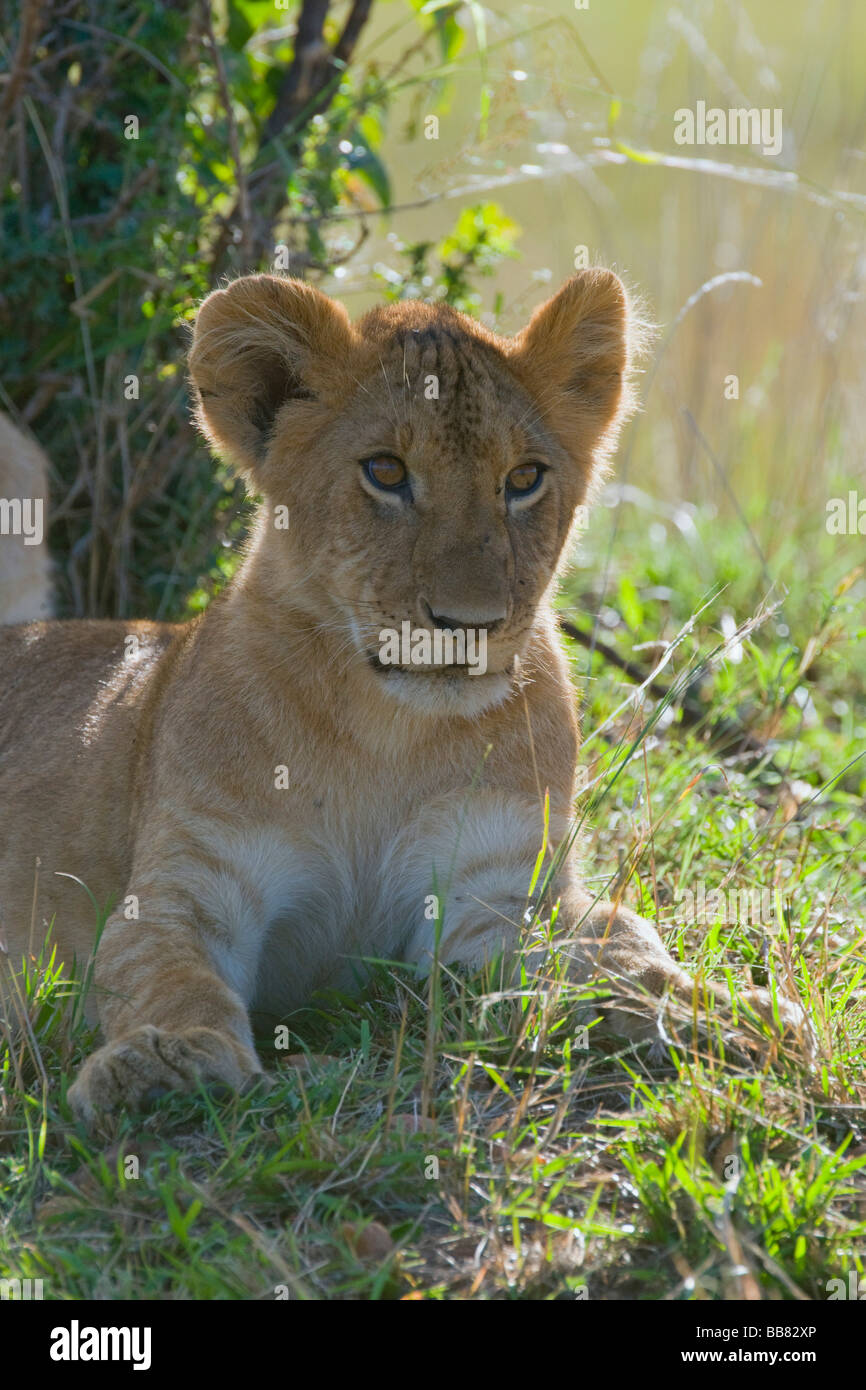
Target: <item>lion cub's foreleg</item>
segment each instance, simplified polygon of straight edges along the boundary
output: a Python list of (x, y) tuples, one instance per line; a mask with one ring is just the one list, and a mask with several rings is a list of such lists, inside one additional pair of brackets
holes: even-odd
[[(727, 1027), (731, 1021), (734, 1002), (726, 985), (705, 980), (698, 982), (669, 955), (654, 925), (627, 908), (608, 902), (594, 902), (578, 890), (572, 892), (568, 905), (569, 919), (580, 922), (567, 949), (573, 964), (573, 976), (582, 980), (601, 974), (620, 984), (620, 999), (603, 1015), (602, 1028), (636, 1042), (660, 1036), (658, 1020), (659, 1006), (652, 1003), (667, 996), (679, 1008), (680, 1019), (687, 1024), (696, 1014), (700, 1022), (709, 1005)], [(799, 1005), (777, 997), (775, 1004), (767, 990), (754, 987), (739, 991), (739, 1000), (775, 1030), (799, 1032), (808, 1050), (811, 1041), (805, 1017)]]
[[(669, 955), (655, 926), (627, 908), (608, 901), (595, 901), (569, 862), (561, 868), (544, 901), (528, 904), (527, 893), (537, 852), (537, 814), (514, 803), (493, 804), (464, 815), (461, 841), (452, 862), (448, 893), (444, 895), (438, 955), (443, 962), (476, 966), (499, 953), (519, 955), (537, 980), (544, 978), (548, 953), (541, 932), (530, 929), (533, 917), (549, 920), (555, 903), (554, 945), (566, 961), (568, 977), (574, 983), (602, 982), (612, 990), (612, 1003), (601, 1006), (600, 1030), (636, 1042), (659, 1037), (659, 1013), (665, 998), (680, 1006), (678, 1015), (685, 1022), (711, 1004), (726, 1025), (731, 1020), (733, 1001), (725, 985), (695, 980)], [(800, 1006), (778, 998), (774, 1004), (767, 991), (755, 988), (740, 992), (739, 999), (770, 1024), (808, 1034)], [(415, 931), (409, 944), (408, 957), (420, 963), (433, 959), (433, 934), (429, 926)]]
[[(567, 978), (574, 984), (601, 982), (612, 990), (611, 1002), (600, 1005), (599, 1031), (635, 1043), (656, 1040), (677, 1028), (658, 1028), (664, 1000), (678, 1007), (679, 1020), (687, 1029), (696, 1012), (699, 1023), (710, 1005), (726, 1027), (732, 1022), (733, 1000), (725, 985), (705, 980), (697, 982), (668, 953), (655, 926), (629, 909), (607, 901), (596, 901), (575, 883), (558, 900), (553, 944), (567, 961)], [(477, 901), (450, 915), (440, 947), (441, 960), (474, 965), (501, 951), (521, 956), (536, 979), (544, 978), (547, 952), (539, 937), (528, 931), (527, 900), (508, 890), (499, 898), (490, 893), (484, 907)], [(774, 1029), (800, 1033), (808, 1050), (809, 1032), (801, 1007), (779, 997), (774, 1002), (766, 990), (752, 987), (739, 993), (739, 999)]]
[(109, 918), (97, 950), (94, 977), (105, 1043), (86, 1061), (68, 1094), (73, 1110), (84, 1123), (92, 1125), (98, 1113), (137, 1107), (165, 1091), (194, 1089), (199, 1085), (223, 1085), (236, 1092), (262, 1071), (254, 1046), (246, 1006), (239, 992), (222, 978), (214, 963), (221, 947), (229, 955), (233, 946), (185, 887), (182, 873), (176, 882), (137, 879), (136, 902), (140, 904), (140, 920), (129, 920), (119, 911)]

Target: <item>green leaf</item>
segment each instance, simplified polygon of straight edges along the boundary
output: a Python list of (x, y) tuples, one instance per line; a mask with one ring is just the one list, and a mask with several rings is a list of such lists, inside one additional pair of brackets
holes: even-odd
[(228, 9), (228, 29), (226, 37), (229, 46), (237, 52), (241, 50), (254, 32), (254, 27), (247, 15), (236, 0), (229, 0)]
[(644, 618), (644, 609), (637, 589), (630, 577), (623, 575), (619, 583), (619, 599), (621, 611), (625, 622), (632, 631), (637, 631), (641, 628)]

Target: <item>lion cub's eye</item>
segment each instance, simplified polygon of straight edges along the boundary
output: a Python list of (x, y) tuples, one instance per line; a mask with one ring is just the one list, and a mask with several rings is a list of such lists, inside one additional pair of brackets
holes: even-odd
[(408, 481), (407, 469), (400, 459), (386, 455), (379, 455), (362, 461), (362, 467), (368, 479), (376, 486), (385, 490), (393, 490), (403, 487)]
[(510, 497), (521, 497), (526, 496), (535, 491), (540, 484), (545, 470), (540, 464), (526, 463), (518, 466), (509, 473), (506, 480), (506, 494)]

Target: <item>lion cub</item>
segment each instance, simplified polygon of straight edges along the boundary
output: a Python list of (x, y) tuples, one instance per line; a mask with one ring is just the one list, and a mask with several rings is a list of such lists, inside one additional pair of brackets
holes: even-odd
[(249, 552), (233, 583), (199, 619), (187, 625), (105, 622), (39, 623), (0, 631), (0, 908), (12, 962), (33, 944), (31, 927), (53, 919), (61, 959), (85, 963), (95, 940), (93, 901), (115, 904), (96, 951), (93, 995), (106, 1041), (86, 1062), (68, 1095), (81, 1119), (201, 1081), (241, 1088), (259, 1072), (249, 1012), (285, 1016), (320, 986), (350, 984), (363, 956), (429, 963), (439, 929), (441, 959), (471, 965), (529, 944), (528, 908), (556, 917), (576, 979), (603, 969), (640, 991), (692, 998), (693, 986), (647, 922), (588, 893), (568, 852), (531, 905), (526, 896), (544, 836), (545, 792), (549, 793), (548, 851), (569, 842), (579, 738), (566, 665), (549, 601), (576, 509), (588, 496), (628, 407), (628, 311), (624, 287), (612, 272), (592, 269), (571, 279), (514, 338), (504, 339), (446, 307), (410, 302), (374, 310), (353, 327), (342, 307), (301, 282), (264, 275), (242, 278), (205, 299), (196, 322), (190, 364), (200, 426), (263, 498)]

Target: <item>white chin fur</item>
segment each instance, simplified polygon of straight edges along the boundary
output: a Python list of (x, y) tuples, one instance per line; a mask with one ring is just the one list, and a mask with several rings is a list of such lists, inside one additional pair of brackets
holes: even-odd
[(502, 703), (512, 691), (512, 679), (507, 673), (488, 673), (476, 676), (466, 674), (436, 675), (407, 674), (395, 668), (376, 676), (384, 693), (416, 711), (436, 716), (446, 715), (471, 718)]

